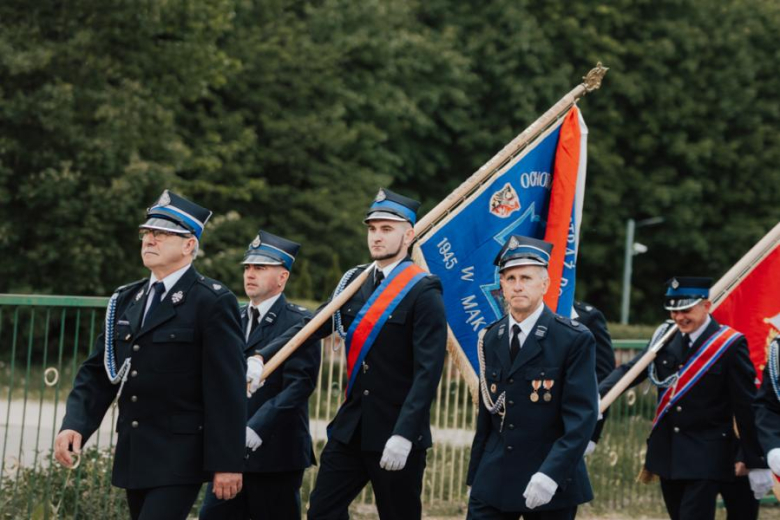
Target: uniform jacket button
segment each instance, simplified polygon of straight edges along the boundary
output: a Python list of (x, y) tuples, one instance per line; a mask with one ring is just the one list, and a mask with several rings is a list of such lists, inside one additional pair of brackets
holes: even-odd
[(368, 396), (370, 392), (369, 391), (368, 389), (367, 389), (363, 391), (363, 395), (366, 396)]
[(423, 440), (423, 436), (421, 435), (419, 435), (417, 439), (418, 442)]
[(507, 451), (513, 451), (513, 446), (509, 445), (511, 446), (507, 446)]
[(509, 384), (513, 384), (514, 383), (514, 379), (512, 378), (511, 377), (508, 381)]
[(681, 412), (682, 411), (682, 407), (681, 406), (677, 406), (676, 409), (677, 412)]
[(137, 402), (138, 399), (137, 396), (133, 395), (132, 397), (131, 395), (131, 401), (133, 402)]
[(675, 433), (679, 433), (680, 432), (680, 428), (675, 426), (673, 429), (673, 430)]
[(508, 427), (511, 431), (512, 430), (515, 428), (514, 424), (509, 424)]
[(134, 428), (137, 428), (139, 425), (138, 421), (132, 421), (131, 425), (133, 429)]
[(133, 377), (135, 377), (139, 374), (138, 373), (136, 370), (132, 370), (130, 374), (132, 378)]
[(514, 401), (512, 400), (511, 400), (507, 403), (511, 406), (515, 405), (514, 404)]
[(133, 351), (137, 351), (136, 352), (140, 350), (140, 345), (136, 344), (133, 347)]

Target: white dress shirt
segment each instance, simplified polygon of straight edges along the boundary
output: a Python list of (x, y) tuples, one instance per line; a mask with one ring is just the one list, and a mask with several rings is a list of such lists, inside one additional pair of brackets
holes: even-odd
[(511, 342), (513, 334), (513, 329), (515, 324), (519, 325), (521, 330), (521, 334), (519, 339), (521, 348), (525, 340), (532, 331), (544, 309), (544, 302), (540, 302), (538, 308), (532, 312), (529, 316), (519, 323), (515, 320), (510, 311), (509, 314), (509, 328), (510, 332), (509, 337), (509, 343), (511, 349)]
[[(146, 291), (147, 295), (154, 284), (160, 281), (164, 284), (165, 290), (159, 299), (162, 301), (184, 274), (191, 266), (191, 262), (180, 269), (170, 274), (163, 279), (158, 281), (152, 272)], [(144, 317), (151, 306), (152, 298), (147, 298), (146, 306), (144, 312)]]
[[(249, 304), (247, 310), (247, 316), (251, 316), (250, 309), (254, 308), (258, 310), (257, 323), (252, 325), (252, 329), (257, 327), (270, 309), (282, 294), (280, 293), (261, 302), (256, 307), (251, 301)], [(248, 320), (245, 332), (245, 338), (247, 341), (250, 333), (250, 324)]]

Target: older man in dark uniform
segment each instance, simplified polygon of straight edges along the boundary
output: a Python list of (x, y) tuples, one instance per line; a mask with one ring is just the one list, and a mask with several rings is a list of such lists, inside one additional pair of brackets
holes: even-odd
[(496, 258), (502, 292), (509, 308), (509, 314), (486, 329), (479, 343), (480, 375), (480, 400), (476, 432), (472, 447), (467, 482), (471, 487), (467, 518), (474, 520), (503, 520), (523, 518), (529, 520), (567, 520), (572, 517), (578, 505), (593, 499), (583, 456), (597, 421), (597, 388), (595, 374), (595, 345), (592, 333), (575, 320), (557, 315), (544, 305), (543, 298), (549, 286), (548, 266), (552, 244), (536, 239), (515, 235), (509, 239)]
[[(321, 464), (307, 517), (313, 520), (348, 519), (348, 506), (367, 483), (371, 481), (380, 517), (384, 520), (410, 520), (421, 518), (422, 479), (426, 460), (426, 449), (431, 447), (430, 408), (441, 375), (446, 348), (447, 329), (440, 281), (414, 265), (406, 254), (413, 239), (418, 202), (387, 190), (380, 190), (364, 221), (368, 230), (368, 246), (374, 263), (365, 283), (340, 311), (307, 341), (313, 341), (329, 335), (335, 328), (344, 337), (347, 360), (347, 386), (344, 401), (328, 428), (328, 442), (321, 456)], [(291, 328), (283, 337), (259, 350), (263, 359), (268, 359), (302, 327)], [(345, 274), (338, 288), (343, 288), (368, 266), (358, 266)], [(257, 371), (250, 378), (257, 382)]]
[[(200, 520), (301, 520), (300, 489), (305, 469), (315, 462), (309, 428), (308, 400), (316, 387), (321, 352), (319, 341), (298, 349), (249, 400), (246, 434), (247, 457), (243, 489), (236, 498), (222, 502), (208, 492), (200, 512)], [(261, 230), (246, 251), (244, 258), (244, 289), (251, 302), (240, 311), (246, 340), (245, 355), (251, 356), (270, 341), (312, 315), (304, 308), (288, 302), (283, 292), (301, 245)]]
[[(654, 344), (674, 323), (679, 328), (648, 368), (632, 382), (632, 387), (648, 378), (659, 390), (658, 405), (649, 438), (645, 466), (645, 476), (658, 475), (666, 507), (672, 520), (711, 519), (715, 517), (716, 498), (722, 482), (732, 482), (735, 477), (734, 454), (735, 442), (734, 419), (738, 425), (751, 487), (756, 495), (764, 495), (772, 486), (757, 440), (752, 405), (755, 394), (755, 373), (748, 354), (747, 342), (743, 335), (727, 326), (720, 325), (710, 315), (709, 289), (712, 279), (695, 277), (675, 277), (668, 282), (665, 306), (672, 318), (657, 329), (649, 345)], [(601, 383), (599, 390), (603, 396), (643, 356), (643, 351), (631, 361), (619, 367)]]
[(103, 330), (92, 353), (78, 371), (60, 432), (55, 441), (55, 456), (60, 463), (71, 467), (73, 458), (96, 429), (113, 401), (118, 400), (117, 442), (112, 477), (112, 484), (125, 489), (133, 520), (186, 519), (203, 481), (213, 479), (214, 494), (221, 499), (230, 499), (241, 490), (246, 419), (243, 344), (237, 298), (219, 282), (200, 275), (192, 265), (204, 227), (211, 212), (167, 190), (147, 213), (148, 220), (140, 226), (141, 254), (144, 265), (151, 271), (151, 277), (119, 288), (110, 299)]

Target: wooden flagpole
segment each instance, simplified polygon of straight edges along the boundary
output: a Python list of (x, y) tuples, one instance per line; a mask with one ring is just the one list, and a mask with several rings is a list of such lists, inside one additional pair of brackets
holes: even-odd
[[(711, 313), (722, 303), (735, 287), (750, 274), (757, 265), (773, 251), (780, 241), (780, 223), (779, 223), (757, 243), (735, 264), (727, 272), (711, 289), (711, 294), (716, 295), (710, 298), (713, 303)], [(649, 347), (646, 353), (637, 362), (615, 385), (600, 401), (600, 412), (602, 413), (621, 395), (636, 378), (655, 358), (658, 352), (671, 338), (677, 330), (677, 326), (673, 325), (656, 343)]]
[[(608, 69), (598, 62), (596, 67), (583, 77), (583, 82), (574, 88), (480, 168), (421, 219), (414, 227), (415, 237), (421, 237), (473, 192), (477, 189), (505, 164), (520, 152), (539, 135), (567, 111), (577, 100), (601, 86), (601, 82)], [(316, 330), (321, 326), (358, 291), (371, 269), (366, 269), (326, 306), (275, 355), (265, 364), (262, 379), (266, 379)]]

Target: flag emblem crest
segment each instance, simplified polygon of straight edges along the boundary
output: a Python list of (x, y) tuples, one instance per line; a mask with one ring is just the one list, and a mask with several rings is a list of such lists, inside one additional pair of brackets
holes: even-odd
[(515, 190), (510, 183), (506, 183), (500, 190), (493, 194), (490, 200), (490, 213), (501, 218), (507, 218), (513, 213), (520, 210), (521, 206), (519, 198)]

